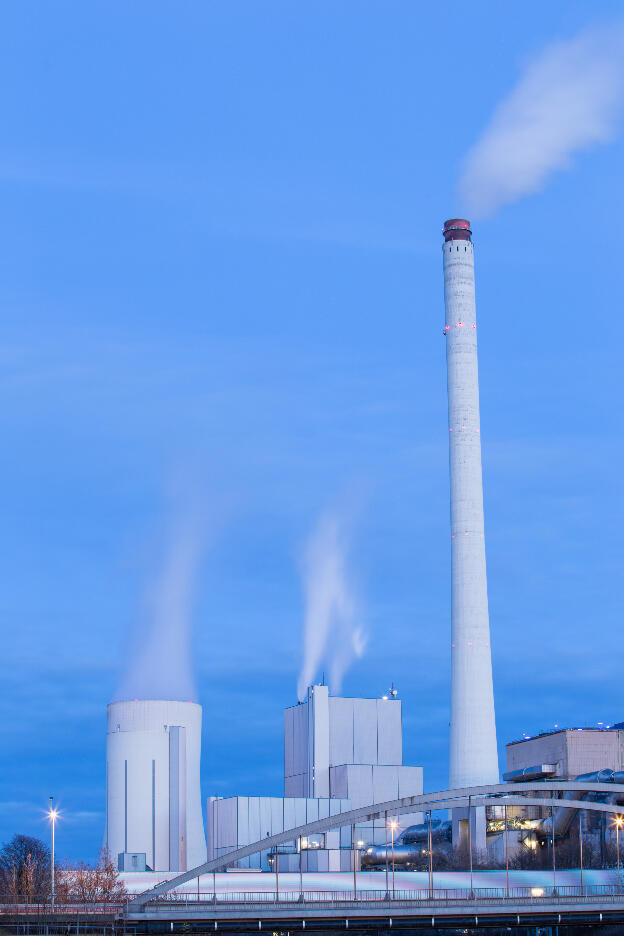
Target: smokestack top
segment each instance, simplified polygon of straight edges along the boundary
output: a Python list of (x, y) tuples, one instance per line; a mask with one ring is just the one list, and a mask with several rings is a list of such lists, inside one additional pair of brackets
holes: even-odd
[(470, 221), (463, 219), (456, 218), (445, 221), (443, 231), (445, 242), (452, 240), (465, 240), (470, 241), (472, 232), (470, 226)]

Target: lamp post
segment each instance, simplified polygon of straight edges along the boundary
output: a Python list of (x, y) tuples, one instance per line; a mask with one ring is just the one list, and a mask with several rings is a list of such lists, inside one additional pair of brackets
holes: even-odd
[[(385, 875), (386, 895), (386, 899), (389, 899), (388, 871), (388, 860), (387, 837), (387, 832), (384, 837), (385, 839)], [(388, 825), (388, 814), (386, 809), (384, 816), (384, 825), (386, 829)]]
[(620, 862), (619, 839), (619, 830), (624, 823), (624, 817), (619, 815), (615, 817), (616, 835), (617, 866), (617, 881), (618, 893), (620, 886)]
[(398, 826), (398, 822), (394, 819), (389, 822), (389, 824), (391, 831), (392, 864), (392, 895), (393, 901), (395, 898), (395, 868), (394, 845), (394, 837), (395, 831)]
[(555, 837), (554, 806), (551, 806), (551, 820), (552, 842), (552, 856), (553, 878), (553, 895), (557, 894), (556, 893), (556, 858)]
[(433, 869), (432, 846), (432, 811), (428, 810), (428, 841), (429, 863), (429, 893), (430, 899), (433, 899)]
[(53, 807), (53, 795), (49, 799), (50, 803), (48, 815), (51, 825), (51, 907), (54, 911), (55, 899), (55, 824), (58, 817), (58, 810)]
[(509, 864), (508, 841), (508, 806), (505, 804), (504, 811), (504, 837), (505, 855), (506, 877), (506, 897), (509, 898)]
[(583, 856), (583, 812), (579, 810), (579, 839), (580, 861), (580, 875), (581, 897), (584, 895), (584, 879)]
[(468, 798), (468, 839), (469, 853), (470, 875), (470, 898), (474, 899), (473, 874), (473, 866), (472, 843), (472, 828), (471, 824), (472, 820), (471, 797), (470, 795)]

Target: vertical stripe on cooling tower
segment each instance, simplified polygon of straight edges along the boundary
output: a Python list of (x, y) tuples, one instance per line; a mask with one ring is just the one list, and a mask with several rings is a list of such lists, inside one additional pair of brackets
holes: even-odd
[(124, 852), (128, 852), (128, 762), (126, 759), (124, 762)]
[(169, 870), (174, 871), (180, 870), (179, 866), (180, 812), (180, 728), (169, 726)]
[(152, 760), (152, 870), (156, 871), (155, 838), (155, 760)]

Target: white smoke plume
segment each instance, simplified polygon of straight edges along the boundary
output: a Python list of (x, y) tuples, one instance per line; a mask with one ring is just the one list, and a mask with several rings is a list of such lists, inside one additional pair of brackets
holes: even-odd
[(619, 21), (610, 27), (585, 31), (570, 40), (554, 42), (529, 64), (516, 86), (497, 108), (483, 135), (467, 155), (459, 185), (460, 200), (469, 217), (490, 215), (503, 206), (542, 189), (552, 172), (569, 167), (573, 154), (593, 146), (611, 141), (617, 132), (624, 90), (624, 23)]
[(320, 665), (324, 662), (328, 665), (330, 689), (335, 694), (339, 693), (344, 675), (352, 660), (363, 655), (366, 641), (362, 629), (355, 624), (357, 609), (353, 586), (350, 581), (347, 567), (348, 541), (345, 522), (333, 514), (325, 513), (320, 519), (308, 541), (303, 555), (302, 572), (305, 606), (304, 631), (304, 659), (297, 686), (298, 698), (303, 701), (308, 687), (317, 678)]
[(175, 518), (171, 526), (167, 548), (160, 572), (147, 589), (143, 611), (137, 626), (124, 677), (115, 696), (116, 699), (160, 699), (186, 701), (195, 701), (197, 697), (194, 669), (191, 660), (192, 615), (197, 575), (202, 554), (203, 542), (199, 522), (187, 511)]

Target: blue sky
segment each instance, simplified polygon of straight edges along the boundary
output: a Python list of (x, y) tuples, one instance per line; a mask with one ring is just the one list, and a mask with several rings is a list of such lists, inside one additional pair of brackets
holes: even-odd
[[(395, 682), (404, 701), (405, 762), (424, 764), (426, 790), (445, 786), (447, 771), (449, 647), (448, 472), (440, 235), (442, 220), (457, 213), (456, 186), (462, 161), (528, 60), (553, 40), (624, 17), (624, 3), (600, 3), (600, 19), (586, 3), (433, 5), (395, 0), (356, 2), (67, 2), (14, 0), (0, 11), (1, 195), (0, 546), (4, 689), (0, 701), (0, 842), (16, 832), (47, 835), (40, 813), (53, 792), (65, 811), (57, 842), (62, 854), (89, 860), (101, 845), (104, 814), (105, 711), (134, 647), (132, 635), (151, 581), (157, 576), (180, 498), (200, 516), (206, 543), (194, 603), (193, 655), (204, 716), (203, 793), (280, 793), (282, 708), (295, 700), (302, 637), (301, 548), (322, 511), (357, 501), (349, 561), (369, 646), (345, 676), (344, 693), (375, 696)], [(622, 460), (620, 219), (624, 214), (622, 138), (579, 155), (541, 191), (475, 225), (487, 549), (499, 743), (558, 724), (624, 720), (621, 681)]]

